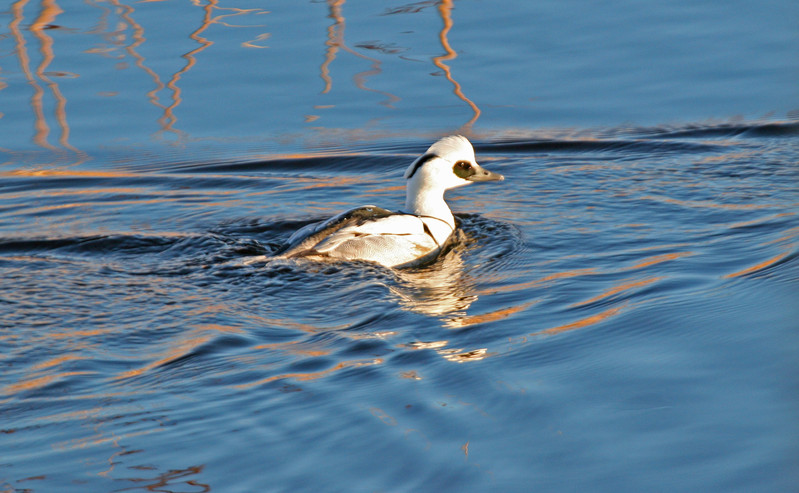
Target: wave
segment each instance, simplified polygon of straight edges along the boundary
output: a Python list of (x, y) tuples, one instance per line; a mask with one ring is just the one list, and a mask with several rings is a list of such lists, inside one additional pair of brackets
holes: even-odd
[(799, 136), (799, 122), (791, 121), (779, 121), (775, 122), (745, 123), (725, 123), (713, 125), (706, 125), (690, 124), (671, 127), (665, 126), (635, 130), (641, 135), (651, 138), (688, 138), (692, 139), (705, 138), (722, 138), (745, 137), (753, 138), (774, 137), (794, 137)]
[[(575, 153), (606, 153), (610, 152), (651, 153), (707, 153), (727, 150), (727, 139), (745, 139), (793, 137), (799, 136), (799, 121), (769, 121), (769, 122), (666, 125), (650, 127), (623, 127), (576, 132), (567, 130), (548, 129), (532, 130), (503, 130), (470, 136), (479, 158), (481, 154)], [(160, 163), (127, 168), (141, 172), (188, 174), (192, 173), (229, 174), (273, 173), (294, 175), (310, 172), (327, 172), (337, 174), (388, 172), (403, 169), (440, 135), (431, 135), (428, 140), (373, 143), (364, 146), (316, 151), (312, 149), (305, 153), (205, 162)]]

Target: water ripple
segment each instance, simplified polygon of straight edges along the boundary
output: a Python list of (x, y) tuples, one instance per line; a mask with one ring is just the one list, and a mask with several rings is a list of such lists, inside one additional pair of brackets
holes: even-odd
[[(262, 462), (304, 457), (297, 470), (351, 455), (420, 457), (418, 482), (438, 478), (430, 465), (480, 462), (490, 448), (503, 449), (490, 435), (501, 427), (504, 441), (523, 422), (523, 436), (569, 456), (575, 449), (562, 436), (591, 433), (581, 425), (634, 437), (627, 425), (658, 429), (665, 418), (693, 424), (693, 415), (681, 421), (674, 410), (698, 408), (736, 423), (723, 409), (704, 409), (703, 399), (732, 404), (728, 408), (756, 405), (736, 393), (744, 377), (746, 393), (788, 373), (782, 348), (795, 330), (793, 300), (799, 278), (795, 124), (608, 130), (606, 133), (482, 140), (477, 155), (508, 178), (493, 190), (470, 187), (448, 196), (460, 226), (451, 248), (429, 265), (399, 271), (364, 262), (318, 263), (274, 258), (274, 254), (299, 227), (369, 201), (400, 208), (402, 167), (423, 144), (370, 145), (344, 154), (258, 157), (227, 162), (146, 163), (96, 177), (67, 170), (40, 176), (12, 173), (0, 191), (0, 411), (9, 417), (1, 432), (21, 454), (41, 457), (67, 469), (79, 461), (98, 461), (92, 471), (126, 486), (136, 471), (143, 471), (138, 484), (190, 484), (202, 476), (203, 461), (147, 470), (154, 452), (169, 450), (171, 457), (205, 448), (212, 462), (221, 458), (261, 468)], [(480, 478), (488, 472), (469, 463), (452, 476)], [(765, 402), (786, 404), (773, 394)]]

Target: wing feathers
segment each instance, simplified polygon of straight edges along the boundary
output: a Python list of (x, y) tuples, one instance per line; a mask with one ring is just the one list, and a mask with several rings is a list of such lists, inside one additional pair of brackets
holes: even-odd
[(433, 238), (424, 222), (417, 216), (392, 212), (372, 206), (368, 206), (345, 212), (319, 224), (307, 226), (290, 237), (289, 247), (282, 254), (286, 257), (311, 257), (316, 256), (346, 259), (357, 259), (374, 261), (389, 266), (408, 264), (436, 255), (440, 247)]

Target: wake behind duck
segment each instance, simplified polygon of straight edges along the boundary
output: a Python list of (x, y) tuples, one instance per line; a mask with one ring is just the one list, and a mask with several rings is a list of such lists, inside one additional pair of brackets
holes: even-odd
[(471, 143), (463, 136), (449, 136), (438, 141), (408, 167), (404, 175), (406, 182), (406, 203), (403, 211), (395, 212), (371, 205), (359, 207), (339, 214), (325, 221), (303, 227), (289, 238), (287, 247), (278, 255), (283, 258), (305, 258), (317, 260), (358, 260), (373, 261), (388, 267), (411, 267), (434, 260), (449, 241), (456, 228), (455, 219), (444, 198), (445, 191), (478, 182), (504, 180), (502, 175), (486, 170), (477, 164)]

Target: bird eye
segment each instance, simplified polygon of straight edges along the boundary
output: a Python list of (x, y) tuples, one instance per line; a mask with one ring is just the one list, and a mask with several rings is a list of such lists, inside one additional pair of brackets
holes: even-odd
[(474, 169), (471, 163), (467, 161), (462, 160), (455, 163), (453, 170), (455, 174), (461, 178), (465, 179), (475, 173)]

